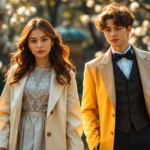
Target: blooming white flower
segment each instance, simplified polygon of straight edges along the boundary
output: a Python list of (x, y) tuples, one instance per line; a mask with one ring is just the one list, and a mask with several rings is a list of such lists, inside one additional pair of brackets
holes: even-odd
[(10, 4), (6, 4), (6, 8), (7, 10), (12, 9), (12, 6)]
[(32, 15), (31, 14), (30, 10), (28, 9), (25, 10), (25, 15), (28, 16)]
[(148, 51), (150, 51), (150, 44), (147, 48)]
[(133, 36), (129, 38), (129, 43), (130, 43), (134, 45), (135, 45), (137, 41), (137, 37)]
[(19, 22), (16, 17), (11, 17), (10, 20), (10, 24), (11, 26), (15, 26), (19, 25)]
[(31, 14), (31, 15), (35, 14), (37, 10), (36, 7), (32, 6), (30, 6), (29, 10)]
[(23, 15), (25, 12), (26, 8), (27, 7), (23, 6), (19, 8), (18, 7), (17, 14), (19, 15)]
[(0, 69), (1, 69), (3, 65), (2, 61), (0, 61)]
[(25, 22), (25, 18), (24, 17), (20, 17), (20, 22), (23, 22), (21, 23)]
[(144, 32), (146, 33), (147, 32), (149, 28), (145, 26), (143, 26), (141, 27)]
[(148, 43), (150, 40), (150, 36), (148, 35), (147, 35), (142, 38), (142, 42), (147, 45), (148, 45)]
[(139, 25), (139, 21), (135, 20), (133, 24), (133, 26), (137, 26), (136, 27)]
[(138, 36), (142, 36), (146, 35), (146, 33), (141, 27), (137, 27), (135, 30), (135, 35)]
[(86, 15), (82, 15), (81, 20), (82, 23), (85, 24), (89, 23), (90, 21), (90, 16), (85, 14)]
[(91, 8), (94, 7), (95, 1), (93, 0), (88, 0), (86, 4), (87, 6), (87, 7)]
[(139, 8), (140, 6), (138, 2), (132, 2), (130, 5), (130, 7), (131, 11), (136, 12)]
[(17, 21), (16, 17), (11, 17), (10, 20), (11, 23), (15, 23)]
[(8, 29), (8, 28), (7, 24), (2, 24), (2, 28), (1, 26), (2, 30), (4, 30)]
[(94, 6), (96, 7), (94, 9), (96, 13), (100, 13), (102, 9), (102, 6), (98, 4)]
[(143, 24), (144, 27), (150, 27), (150, 22), (148, 20), (144, 20), (142, 24)]

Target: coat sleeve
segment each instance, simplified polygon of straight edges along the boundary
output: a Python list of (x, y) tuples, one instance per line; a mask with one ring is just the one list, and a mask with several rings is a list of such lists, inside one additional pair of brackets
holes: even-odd
[(8, 84), (11, 79), (12, 70), (11, 72), (10, 70), (10, 75), (8, 76), (8, 80), (7, 80), (2, 93), (0, 99), (0, 147), (2, 147), (6, 149), (7, 149), (8, 145), (9, 138), (10, 128), (10, 114), (11, 110), (10, 106), (11, 96), (11, 88), (12, 87), (8, 86)]
[(74, 73), (72, 72), (74, 71), (70, 71), (71, 78), (71, 82), (68, 86), (67, 103), (67, 150), (83, 150), (83, 143), (81, 139), (81, 138), (83, 131), (82, 117), (80, 105), (77, 91), (77, 87)]
[(90, 149), (91, 150), (93, 150), (96, 145), (100, 142), (100, 134), (98, 125), (98, 121), (96, 115), (98, 115), (98, 107), (96, 93), (96, 89), (94, 80), (88, 66), (88, 64), (86, 64), (85, 67), (84, 75), (83, 86), (83, 90), (82, 107), (82, 112), (83, 122), (84, 132), (87, 138), (87, 143)]

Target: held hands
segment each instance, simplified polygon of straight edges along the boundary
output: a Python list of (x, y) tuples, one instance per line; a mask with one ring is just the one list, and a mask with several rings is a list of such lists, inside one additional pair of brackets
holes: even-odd
[(7, 150), (4, 148), (0, 148), (0, 150)]

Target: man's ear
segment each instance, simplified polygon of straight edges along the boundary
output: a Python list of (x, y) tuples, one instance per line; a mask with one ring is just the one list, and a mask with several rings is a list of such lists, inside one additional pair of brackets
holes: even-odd
[(127, 33), (128, 37), (131, 32), (132, 26), (130, 24), (127, 29)]

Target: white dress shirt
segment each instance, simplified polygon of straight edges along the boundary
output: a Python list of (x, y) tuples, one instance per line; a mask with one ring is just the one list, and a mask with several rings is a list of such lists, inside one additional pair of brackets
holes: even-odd
[[(119, 67), (126, 77), (128, 79), (129, 79), (132, 67), (133, 61), (134, 60), (125, 59), (127, 58), (123, 58), (121, 59), (117, 62), (116, 62)], [(128, 52), (130, 50), (131, 46), (129, 43), (129, 47), (125, 50), (123, 54), (124, 54)], [(112, 53), (115, 54), (113, 53), (121, 54), (123, 53), (121, 53), (117, 51), (112, 48)], [(133, 50), (130, 51), (133, 53)]]

